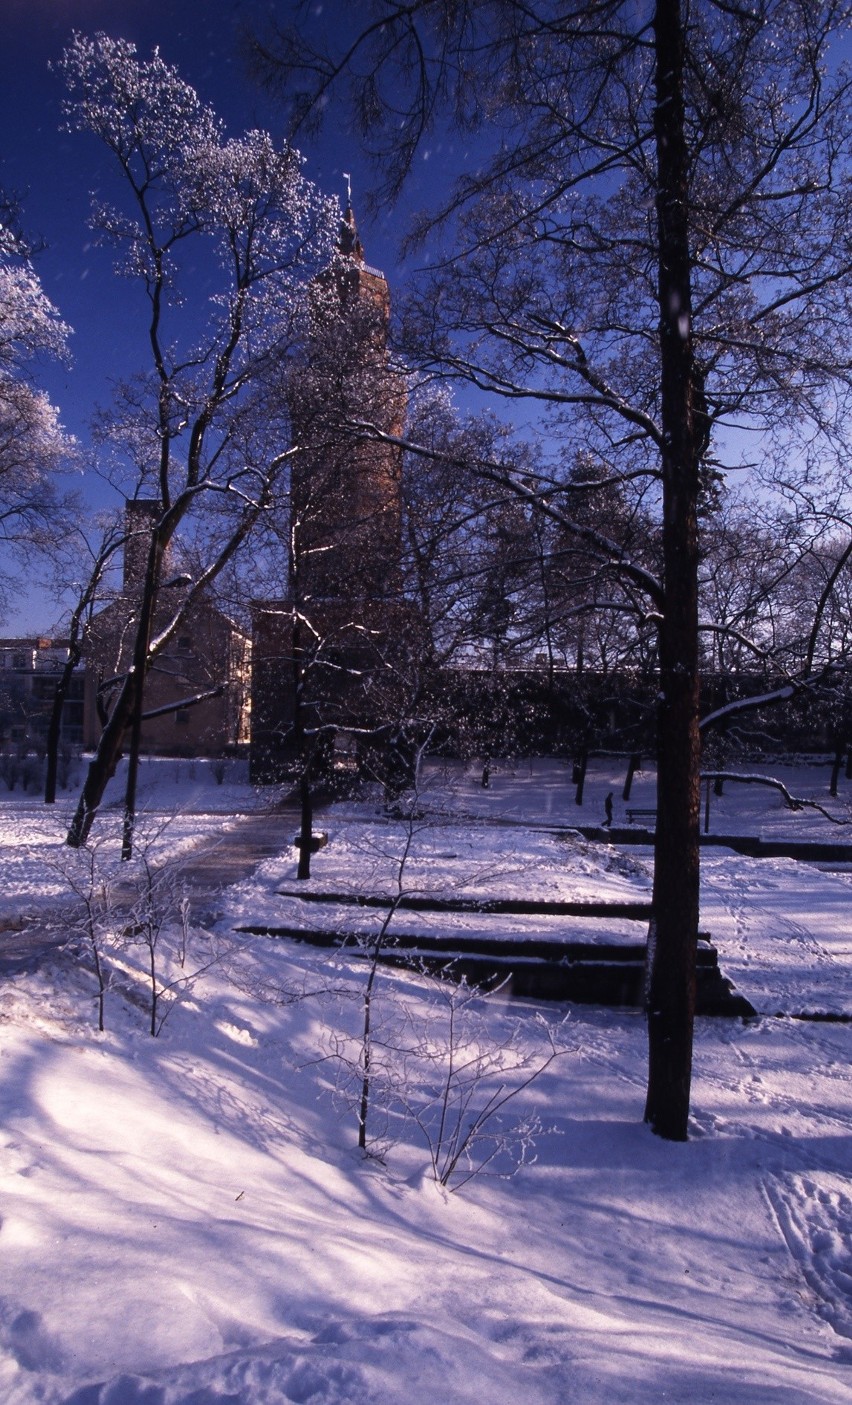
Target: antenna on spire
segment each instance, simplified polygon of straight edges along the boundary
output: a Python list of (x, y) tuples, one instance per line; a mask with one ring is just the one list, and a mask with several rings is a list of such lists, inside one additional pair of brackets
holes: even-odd
[(351, 176), (349, 172), (341, 172), (347, 183), (347, 205), (351, 207), (352, 199)]

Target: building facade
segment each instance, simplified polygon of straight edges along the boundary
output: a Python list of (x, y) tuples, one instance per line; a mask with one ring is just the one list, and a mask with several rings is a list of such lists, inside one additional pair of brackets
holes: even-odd
[[(220, 755), (248, 741), (250, 641), (247, 633), (211, 603), (202, 599), (191, 607), (172, 638), (152, 662), (145, 682), (142, 750), (147, 753), (181, 756)], [(114, 693), (130, 665), (141, 589), (147, 564), (151, 523), (161, 510), (155, 500), (133, 500), (126, 508), (127, 537), (121, 590), (93, 619), (86, 635), (83, 740), (87, 749), (96, 747)], [(178, 612), (189, 583), (186, 577), (172, 574), (168, 558), (164, 565), (154, 629), (163, 628)]]
[[(44, 637), (0, 639), (0, 751), (11, 752), (43, 751), (58, 678), (68, 657), (68, 647), (65, 642)], [(82, 746), (84, 738), (84, 671), (80, 670), (73, 678), (63, 709), (61, 739), (62, 746), (77, 748)]]

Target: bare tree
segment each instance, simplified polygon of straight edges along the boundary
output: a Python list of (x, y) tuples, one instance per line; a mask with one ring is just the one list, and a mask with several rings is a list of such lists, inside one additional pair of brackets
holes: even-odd
[[(146, 673), (191, 610), (227, 566), (271, 504), (277, 479), (291, 453), (288, 416), (278, 394), (282, 363), (296, 337), (304, 284), (330, 255), (334, 210), (301, 175), (298, 152), (276, 148), (268, 134), (255, 131), (235, 140), (226, 138), (213, 112), (158, 54), (143, 62), (127, 42), (76, 35), (59, 64), (71, 95), (66, 108), (70, 126), (97, 136), (115, 164), (121, 206), (98, 205), (93, 220), (102, 237), (118, 249), (121, 271), (137, 277), (144, 297), (151, 366), (125, 394), (119, 428), (128, 456), (144, 459), (147, 494), (157, 505), (142, 552), (143, 572), (128, 668), (119, 684), (67, 838), (73, 846), (84, 842), (126, 740), (130, 755), (125, 812), (125, 856), (131, 853), (135, 805), (135, 782)], [(162, 610), (165, 561), (176, 534), (199, 515), (214, 523), (204, 564), (173, 610)], [(180, 292), (191, 249), (211, 276), (215, 290), (201, 323), (181, 305)]]
[[(349, 84), (365, 137), (382, 147), (387, 187), (398, 190), (425, 135), (446, 119), (472, 130), (470, 167), (423, 230), (448, 230), (448, 247), (415, 302), (411, 341), (431, 367), (525, 410), (548, 409), (565, 463), (582, 447), (655, 508), (660, 527), (660, 571), (629, 561), (604, 531), (580, 529), (628, 583), (641, 615), (656, 625), (659, 663), (658, 784), (654, 917), (650, 934), (649, 1073), (646, 1118), (660, 1136), (685, 1139), (689, 1109), (699, 880), (699, 509), (718, 487), (724, 428), (774, 429), (787, 457), (809, 436), (845, 432), (849, 363), (846, 341), (850, 285), (844, 186), (850, 143), (849, 87), (844, 71), (825, 66), (828, 46), (848, 16), (845, 4), (771, 0), (748, 6), (661, 0), (646, 7), (608, 0), (593, 5), (547, 1), (376, 0), (369, 21), (345, 49), (323, 44), (316, 20), (258, 42), (254, 55), (270, 82), (285, 78), (297, 125), (316, 119), (335, 84)], [(534, 482), (512, 479), (520, 496), (533, 496), (574, 531), (569, 497), (553, 501), (565, 473)]]
[[(353, 1039), (333, 1031), (330, 1041), (331, 1056), (338, 1067), (338, 1092), (355, 1113), (359, 1149), (374, 1155), (384, 1140), (373, 1124), (414, 1122), (427, 1149), (432, 1176), (439, 1185), (456, 1190), (487, 1169), (510, 1175), (530, 1158), (541, 1123), (533, 1112), (514, 1114), (513, 1104), (568, 1048), (561, 1037), (565, 1021), (550, 1022), (541, 1017), (506, 1020), (498, 1036), (484, 1012), (489, 996), (454, 977), (452, 958), (438, 975), (423, 972), (414, 995), (402, 989), (395, 978), (379, 983), (380, 968), (395, 953), (397, 916), (406, 903), (427, 893), (410, 874), (419, 844), (437, 822), (429, 810), (429, 790), (422, 777), (422, 764), (432, 738), (427, 732), (416, 749), (413, 784), (397, 808), (396, 823), (366, 850), (365, 857), (388, 886), (379, 901), (384, 911), (377, 927), (356, 938), (358, 953), (368, 964), (365, 982), (346, 993), (359, 1001), (359, 1030)], [(488, 994), (499, 999), (503, 986), (499, 985)]]
[(56, 681), (47, 730), (44, 800), (48, 804), (55, 804), (63, 717), (75, 672), (81, 664), (87, 631), (91, 626), (94, 611), (100, 600), (101, 587), (117, 552), (124, 548), (126, 538), (121, 528), (116, 523), (106, 523), (98, 538), (91, 542), (85, 529), (78, 528), (63, 545), (71, 548), (75, 559), (75, 567), (79, 568), (80, 558), (89, 558), (90, 566), (86, 578), (78, 583), (76, 598), (70, 610), (65, 637), (67, 641), (67, 655)]
[(105, 1002), (112, 975), (107, 958), (107, 950), (115, 944), (116, 906), (114, 895), (115, 872), (105, 853), (106, 845), (95, 843), (83, 846), (74, 853), (66, 853), (52, 865), (68, 889), (70, 912), (63, 916), (58, 926), (65, 939), (80, 946), (83, 957), (91, 962), (96, 982), (97, 995), (98, 1029), (102, 1033), (105, 1028)]

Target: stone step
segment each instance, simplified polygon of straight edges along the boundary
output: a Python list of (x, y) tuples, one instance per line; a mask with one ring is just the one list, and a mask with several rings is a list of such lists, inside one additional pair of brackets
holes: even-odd
[[(428, 972), (488, 989), (498, 985), (508, 994), (517, 998), (635, 1007), (643, 1004), (645, 942), (563, 942), (558, 939), (510, 939), (420, 935), (398, 933), (374, 955), (381, 964)], [(716, 949), (707, 942), (698, 946), (696, 968), (696, 1014), (718, 1016), (752, 1016), (757, 1012), (720, 972)], [(306, 943), (324, 948), (342, 950), (358, 958), (371, 959), (375, 953), (364, 933), (314, 930), (290, 926), (258, 924), (238, 927), (237, 931)]]

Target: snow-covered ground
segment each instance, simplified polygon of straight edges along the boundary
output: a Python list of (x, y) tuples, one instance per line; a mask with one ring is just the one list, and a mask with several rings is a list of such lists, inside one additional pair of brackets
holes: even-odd
[[(3, 982), (0, 1028), (0, 1400), (9, 1405), (392, 1405), (626, 1402), (852, 1402), (852, 1026), (790, 1018), (805, 1011), (851, 1014), (849, 873), (781, 859), (752, 860), (715, 848), (703, 851), (702, 923), (718, 946), (722, 968), (761, 1013), (759, 1019), (698, 1021), (690, 1142), (666, 1145), (643, 1127), (644, 1023), (636, 1012), (461, 998), (409, 974), (379, 970), (373, 1003), (374, 1079), (367, 1128), (382, 1159), (357, 1152), (355, 1060), (367, 966), (349, 957), (233, 933), (244, 922), (290, 921), (299, 904), (278, 894), (296, 877), (292, 849), (225, 893), (215, 929), (194, 928), (184, 953), (179, 924), (164, 927), (154, 955), (166, 1019), (156, 1040), (146, 1033), (149, 952), (133, 924), (104, 939), (111, 976), (104, 1034), (96, 1032), (93, 971), (68, 955)], [(604, 795), (615, 792), (615, 824), (623, 823), (622, 768), (596, 761), (579, 811), (564, 767), (545, 762), (496, 769), (486, 791), (472, 768), (429, 766), (414, 829), (387, 823), (371, 803), (336, 807), (321, 819), (329, 834), (309, 889), (558, 897), (647, 898), (651, 850), (595, 843), (558, 830), (602, 820)], [(0, 850), (4, 871), (0, 922), (68, 903), (60, 822), (14, 794), (0, 803)], [(447, 1054), (480, 1070), (462, 1128), (501, 1084), (518, 1087), (556, 1048), (559, 1056), (482, 1130), (498, 1137), (472, 1149), (496, 1160), (466, 1184), (435, 1185), (430, 1160), (441, 1151), (433, 1100), (447, 1087)], [(198, 772), (151, 787), (150, 848), (171, 857), (210, 842), (258, 799), (235, 778), (227, 797)], [(813, 811), (787, 812), (779, 794), (744, 785), (712, 803), (711, 830), (843, 842), (852, 832)], [(827, 768), (800, 765), (771, 772), (846, 820), (852, 782), (830, 801)], [(98, 872), (115, 869), (117, 821), (99, 825)], [(631, 804), (653, 805), (653, 776), (637, 777)], [(489, 1172), (508, 1170), (522, 1143), (529, 1160), (508, 1179)], [(393, 920), (414, 931), (415, 913)]]

